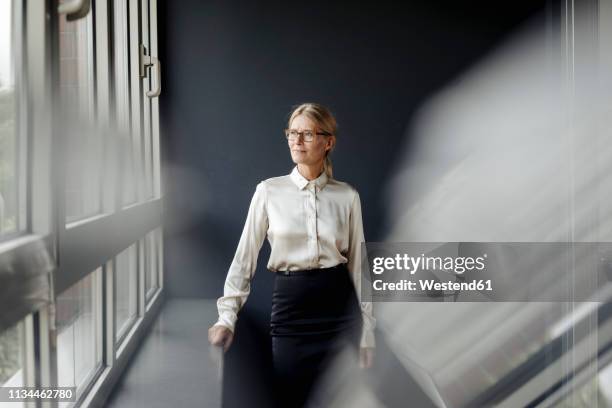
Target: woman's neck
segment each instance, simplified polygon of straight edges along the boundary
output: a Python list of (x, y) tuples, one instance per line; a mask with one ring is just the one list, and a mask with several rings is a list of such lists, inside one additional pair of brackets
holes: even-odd
[(321, 162), (320, 164), (310, 165), (302, 164), (298, 164), (298, 170), (301, 175), (308, 180), (313, 180), (319, 177), (323, 170), (323, 165)]

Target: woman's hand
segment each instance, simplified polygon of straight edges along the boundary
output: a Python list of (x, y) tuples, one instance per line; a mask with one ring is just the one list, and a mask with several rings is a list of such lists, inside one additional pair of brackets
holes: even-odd
[(373, 348), (368, 348), (362, 347), (360, 349), (359, 364), (361, 368), (372, 368), (375, 353), (375, 349)]
[(224, 353), (228, 350), (233, 340), (233, 332), (228, 328), (224, 326), (218, 325), (214, 325), (208, 329), (208, 339), (211, 345), (223, 347)]

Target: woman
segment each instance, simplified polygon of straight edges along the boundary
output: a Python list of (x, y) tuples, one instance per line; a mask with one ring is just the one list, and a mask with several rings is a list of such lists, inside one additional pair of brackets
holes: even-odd
[(317, 379), (334, 356), (347, 344), (359, 349), (360, 367), (368, 368), (372, 365), (375, 345), (373, 330), (375, 323), (370, 302), (358, 302), (360, 295), (360, 247), (364, 239), (359, 195), (355, 189), (346, 183), (333, 179), (330, 154), (336, 143), (337, 124), (334, 117), (325, 107), (311, 102), (296, 107), (291, 115), (285, 132), (292, 160), (296, 165), (289, 175), (268, 179), (258, 184), (250, 206), (244, 229), (224, 286), (224, 294), (218, 301), (219, 320), (209, 330), (209, 342), (227, 351), (233, 339), (233, 333), (238, 312), (246, 302), (261, 246), (266, 235), (272, 248), (267, 268), (276, 273), (272, 303), (271, 330), (276, 392), (282, 407), (304, 406)]

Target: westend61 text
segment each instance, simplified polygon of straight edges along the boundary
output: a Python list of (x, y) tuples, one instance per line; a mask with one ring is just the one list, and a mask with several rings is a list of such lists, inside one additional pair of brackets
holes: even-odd
[(432, 279), (427, 280), (425, 279), (418, 280), (419, 283), (404, 279), (396, 282), (385, 282), (381, 280), (374, 280), (372, 283), (374, 290), (379, 291), (418, 291), (416, 290), (425, 291), (492, 291), (492, 285), (491, 280), (476, 280), (469, 282), (439, 282)]

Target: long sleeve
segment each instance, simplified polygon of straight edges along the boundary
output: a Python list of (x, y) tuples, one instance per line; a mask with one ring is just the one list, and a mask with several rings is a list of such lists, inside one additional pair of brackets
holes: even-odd
[(219, 318), (215, 325), (222, 325), (234, 331), (238, 312), (244, 306), (250, 292), (250, 284), (256, 269), (258, 255), (267, 233), (268, 225), (268, 219), (266, 207), (266, 184), (262, 182), (257, 185), (256, 190), (252, 198), (246, 220), (239, 243), (225, 281), (223, 296), (217, 300)]
[(355, 190), (355, 196), (352, 204), (349, 225), (349, 237), (348, 260), (347, 266), (352, 278), (360, 304), (363, 322), (363, 327), (360, 345), (362, 347), (375, 347), (374, 329), (376, 324), (376, 320), (373, 316), (372, 302), (362, 302), (361, 295), (361, 244), (365, 241), (363, 229), (361, 206), (359, 195)]

